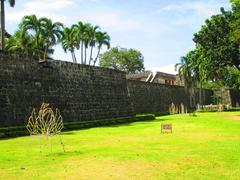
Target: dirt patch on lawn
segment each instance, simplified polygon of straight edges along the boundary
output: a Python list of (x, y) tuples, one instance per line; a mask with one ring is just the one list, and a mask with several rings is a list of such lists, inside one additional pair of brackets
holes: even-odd
[(240, 122), (240, 115), (232, 115), (231, 114), (230, 119), (235, 120), (239, 120)]
[(161, 174), (165, 172), (177, 168), (172, 164), (155, 162), (143, 160), (127, 160), (121, 161), (116, 159), (106, 158), (102, 159), (94, 158), (88, 158), (90, 159), (72, 160), (68, 160), (63, 164), (64, 168), (60, 172), (52, 174), (48, 174), (48, 176), (57, 178), (58, 179), (79, 179), (84, 180), (95, 179), (100, 180), (121, 179), (125, 180), (129, 179), (133, 180), (144, 179), (157, 179)]

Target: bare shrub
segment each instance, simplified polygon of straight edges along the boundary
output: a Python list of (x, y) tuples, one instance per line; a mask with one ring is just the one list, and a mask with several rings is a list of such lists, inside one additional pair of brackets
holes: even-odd
[[(41, 148), (43, 145), (41, 139), (43, 138), (47, 140), (47, 144), (48, 144), (48, 140), (50, 137), (57, 136), (59, 137), (60, 143), (64, 152), (65, 152), (65, 148), (62, 140), (60, 134), (64, 126), (63, 123), (63, 119), (59, 111), (56, 107), (55, 111), (55, 113), (51, 107), (50, 108), (48, 103), (42, 103), (38, 113), (36, 111), (34, 107), (31, 114), (31, 115), (28, 120), (27, 126), (26, 127), (29, 132), (31, 136), (35, 136), (39, 137), (39, 145), (40, 151), (41, 153)], [(51, 144), (51, 152), (52, 150), (52, 142)]]

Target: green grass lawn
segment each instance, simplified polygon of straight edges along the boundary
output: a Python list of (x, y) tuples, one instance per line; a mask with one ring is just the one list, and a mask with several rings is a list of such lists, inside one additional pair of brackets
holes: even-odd
[[(44, 147), (41, 155), (39, 152), (39, 142), (37, 138), (29, 137), (22, 137), (4, 140), (0, 140), (0, 179), (61, 179), (151, 179), (240, 179), (240, 112), (224, 112), (222, 113), (201, 113), (194, 117), (187, 115), (181, 115), (163, 116), (154, 121), (132, 123), (128, 124), (109, 127), (94, 128), (83, 130), (66, 132), (62, 134), (62, 138), (65, 144), (66, 153), (63, 153), (57, 137), (52, 139), (53, 148), (51, 153), (50, 148)], [(162, 123), (172, 123), (173, 127), (173, 134), (161, 134), (160, 127)]]

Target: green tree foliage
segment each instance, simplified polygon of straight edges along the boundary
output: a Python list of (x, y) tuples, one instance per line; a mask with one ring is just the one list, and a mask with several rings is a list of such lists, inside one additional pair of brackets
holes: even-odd
[(235, 68), (229, 67), (225, 67), (227, 68), (223, 69), (222, 74), (223, 74), (221, 78), (220, 80), (219, 78), (218, 86), (226, 86), (234, 88), (240, 90), (240, 71)]
[(73, 25), (74, 36), (75, 38), (76, 43), (76, 47), (78, 50), (80, 46), (81, 52), (81, 64), (83, 64), (84, 55), (83, 52), (84, 44), (85, 46), (84, 39), (84, 34), (86, 34), (86, 27), (84, 23), (80, 21), (81, 22), (77, 22), (79, 23)]
[(29, 16), (25, 16), (22, 20), (19, 26), (19, 29), (12, 35), (14, 36), (9, 36), (6, 41), (6, 50), (12, 53), (16, 53), (20, 55), (21, 56), (28, 57), (41, 60), (45, 60), (46, 58), (50, 58), (50, 55), (54, 53), (53, 46), (56, 44), (62, 39), (62, 30), (63, 26), (61, 23), (57, 22), (53, 23), (50, 19), (46, 18), (40, 18), (38, 19), (35, 15), (31, 15)]
[[(231, 3), (232, 1), (233, 16), (233, 20), (231, 22), (231, 30), (232, 28), (231, 38), (232, 40), (237, 42), (239, 45), (240, 43), (240, 0), (232, 0)], [(240, 44), (239, 46), (240, 49)]]
[(129, 49), (117, 47), (113, 47), (115, 48), (112, 48), (108, 51), (104, 53), (100, 56), (100, 66), (102, 67), (106, 67), (119, 70), (124, 71), (128, 73), (137, 73), (143, 71), (144, 71), (144, 58), (140, 51), (133, 49)]
[(45, 60), (47, 56), (51, 53), (53, 53), (53, 51), (52, 47), (58, 43), (62, 37), (62, 30), (63, 26), (62, 23), (58, 22), (52, 22), (52, 20), (44, 17), (38, 19), (35, 15), (29, 15), (31, 16), (27, 16), (23, 17), (20, 27), (24, 32), (31, 33), (33, 34), (35, 41), (36, 53), (40, 61), (41, 59)]
[(42, 18), (41, 21), (42, 21), (43, 31), (42, 35), (44, 42), (44, 50), (43, 59), (45, 60), (48, 53), (48, 50), (52, 48), (53, 46), (61, 41), (63, 34), (63, 30), (62, 32), (63, 26), (63, 24), (59, 22), (52, 22), (52, 20), (47, 18)]
[(221, 7), (221, 13), (213, 16), (205, 21), (205, 24), (201, 28), (194, 36), (193, 40), (196, 44), (196, 48), (188, 53), (184, 58), (188, 59), (187, 60), (188, 66), (188, 71), (183, 71), (186, 65), (186, 60), (181, 59), (181, 63), (176, 65), (182, 67), (182, 72), (179, 72), (180, 77), (187, 76), (191, 76), (192, 83), (196, 86), (200, 87), (210, 87), (227, 86), (239, 89), (240, 61), (240, 14), (240, 6), (239, 0), (232, 0), (232, 10), (226, 11)]
[[(29, 16), (24, 16), (19, 26), (19, 28), (14, 35), (7, 38), (7, 51), (18, 54), (22, 56), (36, 58), (40, 60), (46, 60), (46, 58), (50, 58), (54, 51), (53, 46), (61, 42), (62, 47), (65, 52), (70, 52), (74, 63), (77, 63), (77, 59), (75, 54), (76, 50), (80, 50), (80, 58), (81, 64), (87, 64), (87, 60), (89, 60), (88, 64), (90, 65), (93, 64), (94, 66), (99, 57), (100, 52), (103, 46), (110, 48), (110, 36), (105, 32), (100, 31), (100, 26), (94, 26), (88, 23), (84, 23), (80, 21), (70, 27), (64, 27), (62, 23), (58, 22), (53, 22), (51, 19), (44, 17), (39, 18), (35, 15), (27, 15)], [(89, 54), (89, 59), (88, 56), (88, 51), (90, 51)]]
[[(226, 11), (221, 7), (221, 14), (215, 15), (210, 18), (206, 20), (205, 25), (203, 25), (198, 33), (194, 34), (194, 42), (196, 43), (196, 47), (201, 49), (203, 56), (204, 62), (216, 70), (223, 67), (228, 66), (234, 67), (240, 70), (240, 51), (238, 38), (233, 38), (236, 36), (236, 32), (234, 28), (237, 20), (237, 11)], [(233, 6), (233, 10), (236, 7), (237, 6)], [(238, 29), (240, 24), (238, 24)]]
[[(97, 31), (101, 28), (98, 26), (90, 26), (88, 30), (89, 40), (89, 45), (91, 49), (90, 50), (90, 51), (89, 66), (91, 63), (92, 61), (93, 63), (93, 49), (96, 45), (97, 41), (97, 37), (96, 36), (98, 32), (99, 34), (99, 31)], [(107, 44), (108, 42), (107, 46), (109, 49), (110, 45), (110, 38), (108, 35), (108, 40)], [(96, 63), (95, 60), (94, 62)]]
[(40, 61), (41, 57), (40, 46), (40, 42), (41, 34), (43, 34), (42, 19), (39, 19), (35, 16), (37, 15), (27, 15), (29, 16), (24, 16), (21, 23), (20, 24), (20, 30), (21, 28), (24, 32), (31, 31), (33, 32), (34, 39), (35, 41), (35, 45), (36, 53)]
[[(80, 58), (81, 64), (87, 64), (91, 65), (92, 62), (94, 66), (99, 57), (100, 52), (103, 46), (105, 46), (110, 49), (110, 36), (105, 32), (101, 32), (99, 26), (94, 26), (89, 23), (85, 23), (80, 21), (76, 24), (72, 25), (72, 27), (70, 28), (64, 28), (68, 30), (66, 30), (64, 37), (62, 41), (62, 45), (64, 50), (66, 49), (66, 42), (67, 40), (70, 47), (70, 52), (75, 52), (75, 50), (79, 50), (80, 48)], [(74, 53), (72, 54), (73, 60), (73, 61), (77, 62), (76, 57), (75, 57), (75, 61), (74, 59), (75, 54)], [(88, 52), (87, 54), (89, 46), (90, 48), (90, 54), (88, 59), (88, 56)], [(94, 59), (94, 47), (96, 47), (95, 52), (96, 56)], [(65, 34), (68, 33), (68, 35)], [(68, 40), (65, 39), (68, 38)]]
[(188, 56), (189, 55), (181, 57), (180, 63), (177, 63), (175, 66), (175, 70), (179, 71), (178, 72), (179, 77), (181, 81), (183, 81), (184, 84), (186, 88), (192, 87), (193, 83), (192, 74), (192, 69), (190, 60)]
[(34, 39), (34, 37), (26, 32), (20, 29), (15, 32), (13, 36), (10, 36), (10, 37), (6, 39), (6, 49), (10, 52), (14, 53), (18, 53), (21, 56), (25, 57), (32, 58), (36, 57), (36, 53), (35, 55), (36, 50), (34, 44), (35, 44)]
[(62, 42), (61, 40), (63, 50), (66, 52), (69, 51), (71, 53), (72, 57), (74, 63), (77, 63), (77, 61), (75, 53), (76, 42), (74, 38), (73, 27), (70, 28), (66, 27), (65, 26), (63, 33)]
[(206, 63), (215, 68), (215, 70), (227, 66), (231, 66), (236, 68), (240, 70), (240, 58), (239, 43), (234, 39), (232, 39), (232, 21), (236, 19), (232, 11), (225, 11), (222, 7), (221, 10), (222, 14), (215, 15), (210, 18), (212, 19), (206, 20), (205, 26), (204, 24), (199, 32), (194, 35), (194, 41), (197, 47), (201, 49), (204, 58)]
[(184, 86), (186, 90), (189, 94), (191, 98), (190, 99), (190, 106), (195, 105), (195, 101), (193, 102), (192, 103), (192, 99), (196, 99), (194, 97), (194, 88), (196, 84), (196, 80), (195, 76), (198, 76), (198, 71), (196, 71), (196, 66), (195, 66), (192, 64), (194, 55), (195, 53), (194, 51), (190, 51), (186, 56), (181, 57), (180, 62), (180, 63), (175, 64), (175, 69), (176, 71), (177, 69), (180, 80), (184, 83)]
[(98, 45), (97, 44), (98, 50), (96, 57), (94, 61), (94, 65), (95, 65), (98, 58), (100, 54), (100, 51), (103, 45), (107, 46), (108, 50), (110, 47), (110, 36), (105, 32), (97, 32), (96, 35), (96, 41)]

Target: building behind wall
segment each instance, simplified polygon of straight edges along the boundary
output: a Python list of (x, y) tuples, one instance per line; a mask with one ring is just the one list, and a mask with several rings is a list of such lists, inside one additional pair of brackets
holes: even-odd
[(171, 74), (162, 72), (157, 72), (148, 71), (144, 72), (135, 74), (129, 74), (125, 77), (130, 80), (134, 80), (148, 82), (163, 84), (176, 85), (178, 85), (183, 86), (183, 82), (182, 84), (178, 76), (178, 75)]

